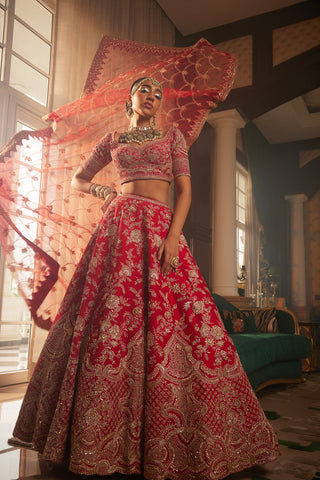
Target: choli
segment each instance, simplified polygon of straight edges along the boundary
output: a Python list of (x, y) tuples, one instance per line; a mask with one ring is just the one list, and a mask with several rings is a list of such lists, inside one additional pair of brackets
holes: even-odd
[(121, 184), (130, 181), (140, 179), (159, 179), (171, 182), (172, 178), (182, 175), (190, 176), (187, 148), (185, 140), (180, 130), (172, 126), (163, 137), (143, 144), (139, 146), (133, 143), (126, 144), (117, 142), (112, 134), (107, 134), (96, 146), (87, 161), (82, 164), (83, 167), (91, 177), (113, 160), (119, 175)]

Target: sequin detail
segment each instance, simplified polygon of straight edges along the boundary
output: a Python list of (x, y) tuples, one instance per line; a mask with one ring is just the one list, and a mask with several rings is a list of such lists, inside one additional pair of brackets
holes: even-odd
[(147, 480), (215, 480), (256, 464), (268, 462), (278, 456), (278, 448), (275, 436), (251, 388), (233, 344), (225, 329), (205, 283), (182, 235), (179, 244), (179, 268), (163, 277), (157, 256), (159, 240), (165, 239), (172, 216), (170, 209), (162, 204), (139, 197), (120, 195), (110, 205), (99, 223), (77, 268), (60, 309), (57, 321), (52, 328), (28, 388), (14, 433), (15, 437), (33, 444), (35, 449), (54, 462), (68, 461), (70, 469), (77, 474), (107, 475), (117, 472), (125, 474), (143, 474)]

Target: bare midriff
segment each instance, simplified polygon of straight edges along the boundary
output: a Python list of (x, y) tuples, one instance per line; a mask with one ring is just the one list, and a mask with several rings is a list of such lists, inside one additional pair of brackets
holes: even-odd
[(136, 180), (127, 182), (122, 184), (121, 193), (126, 194), (134, 194), (144, 196), (163, 203), (168, 204), (169, 182), (163, 180), (149, 179), (144, 180)]

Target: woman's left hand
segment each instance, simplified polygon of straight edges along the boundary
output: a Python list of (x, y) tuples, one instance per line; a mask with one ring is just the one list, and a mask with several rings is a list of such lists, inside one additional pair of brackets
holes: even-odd
[(171, 266), (171, 262), (174, 257), (178, 257), (179, 251), (179, 238), (172, 237), (168, 236), (162, 243), (158, 250), (158, 260), (162, 262), (161, 266), (161, 270), (162, 274), (166, 276), (172, 271), (173, 267)]

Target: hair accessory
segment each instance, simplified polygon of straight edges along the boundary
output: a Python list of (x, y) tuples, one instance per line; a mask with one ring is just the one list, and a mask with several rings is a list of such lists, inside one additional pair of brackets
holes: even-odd
[(151, 81), (153, 85), (158, 87), (161, 91), (161, 95), (163, 91), (161, 84), (155, 79), (151, 77), (145, 77), (138, 81), (138, 82), (133, 84), (131, 88), (130, 94), (133, 95), (140, 87), (143, 83), (147, 81)]

